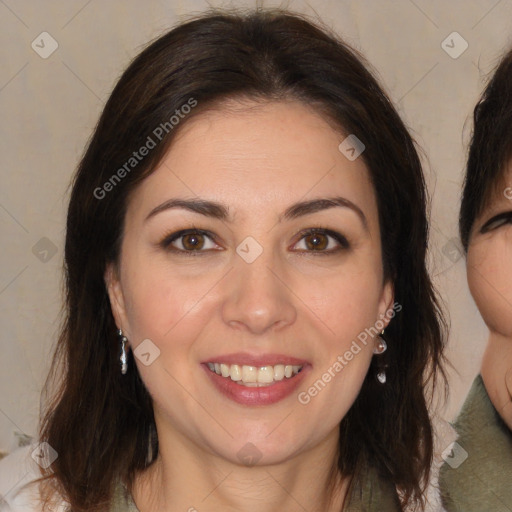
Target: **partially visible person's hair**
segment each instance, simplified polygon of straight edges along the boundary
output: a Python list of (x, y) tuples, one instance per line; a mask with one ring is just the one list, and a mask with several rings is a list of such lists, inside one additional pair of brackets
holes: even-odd
[[(159, 450), (151, 399), (140, 377), (130, 351), (128, 373), (122, 376), (119, 367), (119, 345), (104, 279), (106, 264), (118, 262), (128, 198), (142, 180), (155, 170), (177, 133), (189, 120), (212, 108), (227, 109), (225, 100), (256, 101), (297, 101), (309, 106), (340, 131), (340, 140), (353, 133), (366, 145), (362, 155), (374, 186), (380, 223), (384, 277), (394, 282), (395, 300), (401, 307), (385, 331), (389, 349), (382, 357), (387, 367), (387, 382), (383, 385), (376, 380), (378, 369), (373, 362), (357, 399), (340, 425), (339, 455), (336, 470), (358, 482), (365, 478), (364, 467), (372, 467), (397, 487), (403, 504), (424, 507), (424, 493), (433, 456), (433, 435), (428, 409), (430, 393), (441, 365), (446, 325), (425, 265), (428, 236), (426, 189), (420, 161), (411, 136), (362, 57), (324, 27), (287, 11), (266, 9), (248, 12), (211, 12), (178, 26), (150, 44), (125, 70), (107, 102), (74, 179), (68, 212), (65, 251), (66, 301), (65, 316), (46, 387), (56, 381), (58, 386), (41, 417), (40, 438), (58, 452), (58, 457), (43, 475), (70, 503), (74, 512), (107, 510), (116, 480), (121, 479), (131, 491), (135, 475), (153, 462)], [(144, 157), (134, 158), (133, 152), (149, 143), (148, 136), (157, 144)]]
[(459, 231), (463, 247), (467, 253), (472, 228), (476, 219), (484, 210), (503, 184), (503, 177), (508, 164), (512, 158), (512, 49), (503, 58), (491, 78), (474, 110), (473, 117), (473, 128), (463, 189), (459, 219)]

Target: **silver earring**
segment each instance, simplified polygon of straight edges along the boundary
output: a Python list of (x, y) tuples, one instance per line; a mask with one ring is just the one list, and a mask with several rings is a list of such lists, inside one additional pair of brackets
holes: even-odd
[(124, 376), (127, 372), (128, 367), (127, 358), (126, 345), (127, 339), (123, 334), (122, 330), (120, 328), (118, 331), (118, 335), (120, 338), (121, 347), (119, 360), (120, 360), (121, 372)]
[[(377, 355), (383, 354), (387, 349), (387, 344), (383, 337), (384, 329), (379, 336), (379, 341), (376, 347), (374, 348), (373, 353)], [(385, 366), (380, 368), (376, 376), (378, 381), (382, 384), (386, 384), (386, 377)]]

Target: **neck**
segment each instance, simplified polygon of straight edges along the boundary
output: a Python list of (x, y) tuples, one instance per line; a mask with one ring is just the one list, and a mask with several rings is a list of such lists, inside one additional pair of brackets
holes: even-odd
[(159, 437), (159, 454), (157, 459), (147, 470), (136, 477), (133, 492), (133, 498), (141, 512), (154, 512), (164, 510), (171, 512), (178, 511), (198, 512), (202, 510), (221, 510), (228, 512), (243, 510), (247, 512), (277, 512), (283, 510), (294, 512), (338, 512), (342, 510), (350, 478), (341, 478), (337, 472), (334, 480), (331, 468), (336, 465), (338, 429), (320, 445), (279, 464), (248, 467), (225, 459), (200, 448), (189, 439), (182, 437), (167, 439)]
[(495, 408), (507, 425), (512, 431), (512, 338), (491, 331), (482, 362), (481, 374), (488, 394)]

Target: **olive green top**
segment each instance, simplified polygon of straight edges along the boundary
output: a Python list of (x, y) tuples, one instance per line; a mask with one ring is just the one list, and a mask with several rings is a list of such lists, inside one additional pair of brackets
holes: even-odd
[[(496, 411), (487, 393), (480, 374), (474, 382), (454, 426), (459, 436), (456, 442), (467, 454), (467, 458), (459, 465), (463, 457), (451, 465), (445, 463), (441, 468), (439, 480), (443, 505), (447, 512), (510, 512), (512, 508), (512, 433)], [(456, 449), (465, 456), (461, 449)]]
[(115, 489), (111, 508), (111, 512), (139, 512), (131, 496), (124, 485), (119, 482)]
[[(367, 477), (363, 483), (355, 488), (350, 502), (345, 512), (400, 512), (401, 510), (397, 494), (394, 485), (378, 477), (374, 471), (370, 471)], [(139, 512), (131, 496), (126, 489), (124, 485), (120, 483), (116, 488), (110, 512)]]
[(366, 478), (355, 487), (352, 494), (351, 499), (346, 508), (346, 512), (401, 512), (402, 510), (395, 487), (393, 483), (379, 476), (375, 470), (371, 469), (366, 473)]

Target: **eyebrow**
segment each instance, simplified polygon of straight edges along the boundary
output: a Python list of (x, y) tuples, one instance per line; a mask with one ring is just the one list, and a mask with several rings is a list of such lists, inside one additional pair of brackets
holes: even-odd
[[(348, 208), (357, 214), (367, 232), (368, 230), (368, 222), (363, 212), (356, 204), (349, 200), (340, 196), (315, 199), (296, 203), (287, 208), (284, 213), (279, 215), (278, 222), (295, 219), (310, 214), (336, 207)], [(218, 202), (200, 199), (182, 199), (174, 198), (164, 202), (151, 210), (145, 219), (144, 223), (159, 213), (171, 209), (183, 209), (209, 217), (225, 221), (230, 222), (229, 209), (223, 204)]]

